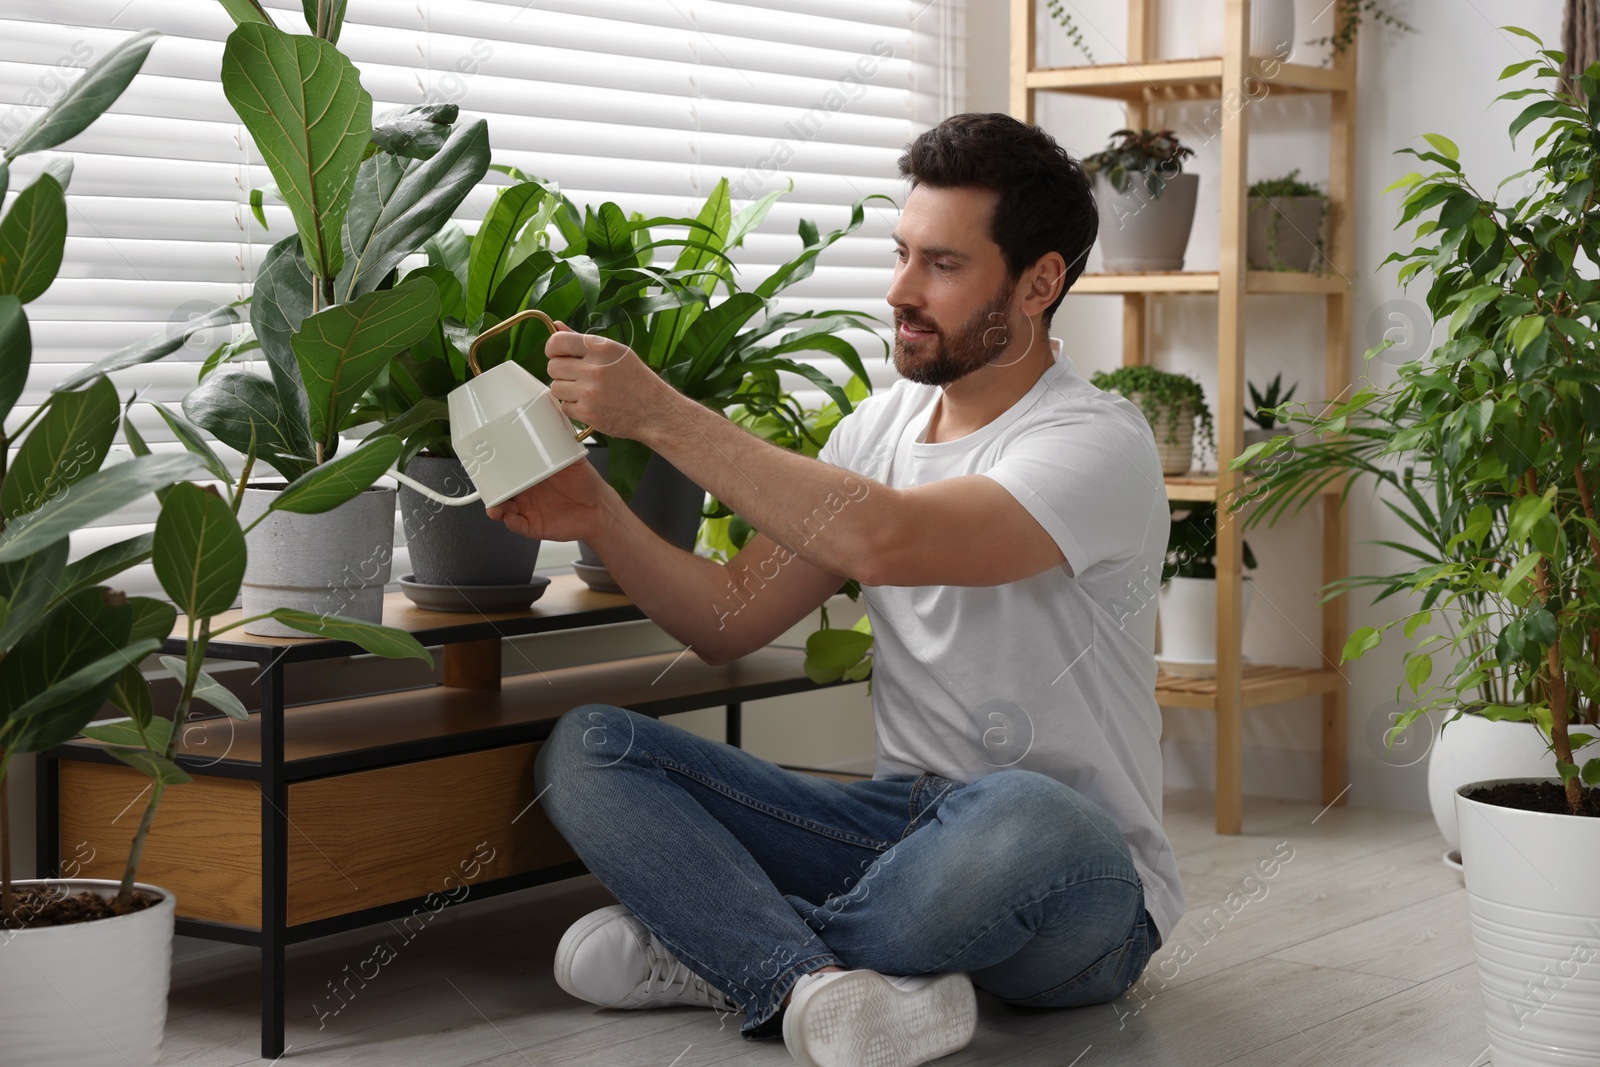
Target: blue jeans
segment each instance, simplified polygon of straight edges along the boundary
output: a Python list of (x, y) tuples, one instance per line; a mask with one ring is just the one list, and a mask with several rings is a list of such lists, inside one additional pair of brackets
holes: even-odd
[(563, 715), (537, 757), (536, 776), (543, 808), (593, 874), (690, 968), (744, 1007), (746, 1036), (771, 1036), (779, 1030), (779, 1007), (799, 976), (830, 965), (904, 976), (962, 970), (981, 988), (1012, 1004), (1043, 1008), (1108, 1003), (1133, 984), (1160, 943), (1127, 847), (1113, 820), (1080, 793), (1035, 771), (1001, 770), (966, 785), (930, 774), (843, 783), (785, 770), (735, 748), (619, 708), (586, 704)]

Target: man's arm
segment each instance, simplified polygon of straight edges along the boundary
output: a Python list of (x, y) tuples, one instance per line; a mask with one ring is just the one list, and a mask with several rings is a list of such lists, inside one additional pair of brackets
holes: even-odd
[(672, 417), (661, 420), (643, 440), (754, 526), (817, 567), (855, 579), (866, 585), (901, 586), (946, 585), (990, 586), (1018, 581), (1064, 563), (1064, 555), (1051, 537), (1007, 490), (985, 476), (963, 476), (901, 490), (772, 445), (744, 431), (716, 413), (674, 393)]

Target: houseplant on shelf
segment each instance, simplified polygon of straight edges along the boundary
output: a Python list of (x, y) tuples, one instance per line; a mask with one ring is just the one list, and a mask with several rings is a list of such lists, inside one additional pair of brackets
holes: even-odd
[[(244, 713), (227, 691), (202, 671), (205, 615), (230, 604), (244, 560), (228, 555), (216, 498), (183, 479), (208, 471), (227, 477), (214, 456), (177, 452), (154, 457), (125, 423), (134, 457), (112, 462), (112, 445), (122, 408), (114, 385), (98, 372), (71, 377), (14, 429), (0, 431), (0, 450), (17, 449), (0, 468), (0, 907), (0, 1022), (7, 1058), (32, 1064), (153, 1066), (160, 1057), (175, 902), (171, 892), (136, 882), (141, 849), (164, 789), (188, 778), (173, 760), (176, 728), (194, 697), (229, 713)], [(8, 772), (17, 754), (44, 751), (81, 733), (107, 743), (112, 755), (151, 777), (148, 797), (118, 882), (79, 876), (88, 862), (76, 857), (65, 877), (15, 881), (10, 868)], [(32, 363), (32, 340), (24, 305), (48, 290), (60, 267), (68, 228), (63, 190), (72, 172), (66, 160), (51, 160), (0, 219), (0, 243), (26, 254), (0, 260), (0, 423), (23, 394)], [(56, 146), (89, 126), (129, 85), (158, 35), (146, 30), (115, 45), (5, 148), (0, 183), (8, 180), (12, 160)], [(165, 660), (183, 682), (183, 695), (171, 719), (159, 716), (138, 664), (172, 633), (177, 609), (161, 599), (128, 595), (113, 587), (118, 574), (149, 559), (172, 597), (203, 620), (185, 660)], [(156, 528), (69, 561), (70, 535), (154, 491), (163, 503)], [(122, 349), (104, 362), (122, 365), (181, 346), (196, 324)], [(108, 701), (128, 714), (124, 720), (89, 724)], [(341, 621), (311, 618), (296, 622), (323, 633)]]
[(1326, 259), (1322, 234), (1329, 207), (1328, 196), (1314, 185), (1299, 180), (1297, 168), (1283, 177), (1252, 183), (1248, 191), (1248, 224), (1247, 261), (1249, 269), (1305, 272), (1320, 269)]
[(1091, 375), (1091, 383), (1098, 388), (1121, 394), (1140, 408), (1151, 428), (1160, 454), (1163, 473), (1169, 476), (1186, 474), (1194, 464), (1195, 427), (1198, 420), (1202, 457), (1216, 448), (1214, 423), (1200, 384), (1188, 376), (1165, 371), (1146, 365), (1131, 365)]
[[(314, 36), (277, 29), (264, 9), (249, 4), (225, 3), (238, 24), (224, 47), (221, 78), (225, 95), (259, 148), (297, 229), (264, 256), (250, 301), (253, 336), (269, 364), (267, 378), (225, 359), (209, 363), (182, 407), (189, 420), (240, 453), (254, 440), (260, 458), (285, 480), (246, 487), (242, 513), (248, 521), (268, 516), (253, 535), (244, 596), (252, 634), (297, 636), (267, 610), (283, 605), (379, 621), (392, 556), (395, 489), (371, 485), (399, 459), (402, 440), (393, 434), (374, 435), (343, 460), (333, 459), (358, 399), (389, 362), (423, 337), (439, 318), (440, 292), (434, 276), (392, 278), (400, 262), (435, 235), (485, 172), (489, 162), (488, 134), (482, 119), (458, 121), (454, 104), (401, 109), (373, 126), (370, 100), (354, 66), (336, 47), (343, 4), (312, 5), (307, 12)], [(341, 506), (313, 515), (298, 513), (276, 501), (285, 484), (328, 462), (341, 462), (349, 493)]]
[[(1159, 666), (1169, 674), (1185, 677), (1212, 677), (1215, 673), (1217, 640), (1216, 627), (1216, 559), (1219, 518), (1215, 504), (1171, 502), (1172, 516), (1167, 554), (1163, 565), (1158, 610), (1162, 649), (1157, 658)], [(1253, 578), (1243, 577), (1239, 617), (1241, 633), (1253, 596)], [(1242, 548), (1244, 568), (1253, 569), (1258, 565), (1247, 541)]]
[(1394, 14), (1383, 0), (1333, 0), (1333, 32), (1320, 38), (1309, 40), (1307, 44), (1318, 47), (1330, 46), (1330, 58), (1355, 45), (1363, 20), (1401, 32), (1416, 32), (1416, 28)]
[(1184, 161), (1194, 156), (1193, 150), (1182, 144), (1172, 130), (1153, 131), (1124, 129), (1114, 132), (1109, 148), (1083, 158), (1084, 170), (1097, 179), (1104, 178), (1106, 185), (1096, 184), (1096, 201), (1100, 215), (1099, 238), (1106, 272), (1181, 271), (1193, 221), (1198, 188), (1198, 175), (1182, 173)]
[[(1419, 607), (1380, 627), (1359, 627), (1346, 642), (1345, 659), (1359, 658), (1399, 625), (1408, 642), (1402, 688), (1412, 690), (1394, 733), (1433, 710), (1457, 720), (1473, 703), (1484, 718), (1527, 724), (1550, 739), (1544, 775), (1462, 785), (1454, 797), (1492, 1052), (1496, 1065), (1600, 1061), (1600, 999), (1591, 982), (1572, 982), (1553, 992), (1544, 983), (1550, 973), (1570, 974), (1571, 945), (1592, 941), (1600, 911), (1591, 888), (1600, 873), (1600, 760), (1591, 751), (1600, 723), (1600, 531), (1593, 495), (1600, 468), (1600, 372), (1597, 368), (1596, 283), (1576, 259), (1600, 251), (1600, 219), (1594, 207), (1600, 136), (1591, 104), (1600, 89), (1600, 63), (1587, 68), (1577, 98), (1557, 88), (1561, 53), (1541, 50), (1539, 58), (1508, 66), (1502, 79), (1530, 70), (1537, 82), (1505, 98), (1534, 98), (1510, 124), (1511, 136), (1540, 123), (1526, 194), (1505, 207), (1484, 196), (1465, 176), (1453, 141), (1428, 133), (1426, 150), (1404, 149), (1435, 169), (1407, 175), (1390, 187), (1406, 190), (1401, 226), (1425, 214), (1413, 248), (1393, 254), (1402, 282), (1427, 276), (1429, 310), (1448, 324), (1443, 343), (1423, 358), (1398, 366), (1394, 385), (1364, 388), (1344, 403), (1302, 421), (1313, 442), (1273, 473), (1269, 504), (1300, 504), (1326, 473), (1376, 473), (1396, 459), (1408, 466), (1400, 484), (1424, 484), (1438, 503), (1416, 527), (1425, 547), (1403, 546), (1421, 566), (1380, 580), (1385, 591), (1417, 594)], [(1437, 608), (1454, 633), (1419, 635)]]
[(1298, 384), (1292, 384), (1287, 391), (1283, 392), (1280, 371), (1262, 392), (1252, 382), (1247, 385), (1252, 404), (1245, 409), (1244, 417), (1255, 424), (1255, 428), (1244, 430), (1243, 441), (1245, 447), (1268, 440), (1282, 432), (1278, 427), (1276, 408), (1290, 402)]

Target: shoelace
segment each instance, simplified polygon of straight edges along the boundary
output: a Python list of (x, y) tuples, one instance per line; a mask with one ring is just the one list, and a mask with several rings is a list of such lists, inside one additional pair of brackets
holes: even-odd
[(736, 1005), (669, 952), (654, 935), (648, 935), (645, 947), (651, 969), (645, 985), (647, 993), (672, 992), (675, 985), (678, 996), (687, 996), (692, 992), (696, 1001), (718, 1009), (734, 1010)]

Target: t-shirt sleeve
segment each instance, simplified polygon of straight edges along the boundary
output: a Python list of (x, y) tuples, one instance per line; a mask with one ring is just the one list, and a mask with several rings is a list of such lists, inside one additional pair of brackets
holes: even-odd
[(865, 398), (837, 423), (819, 451), (818, 458), (822, 462), (859, 473), (862, 460), (861, 447), (864, 438), (871, 433), (871, 424), (880, 412), (881, 400), (879, 396), (870, 396)]
[(1142, 555), (1154, 510), (1166, 508), (1166, 493), (1154, 447), (1130, 422), (1109, 419), (1063, 418), (1030, 428), (1007, 447), (995, 465), (983, 473), (1006, 489), (1057, 543), (1076, 577), (1098, 564)]

